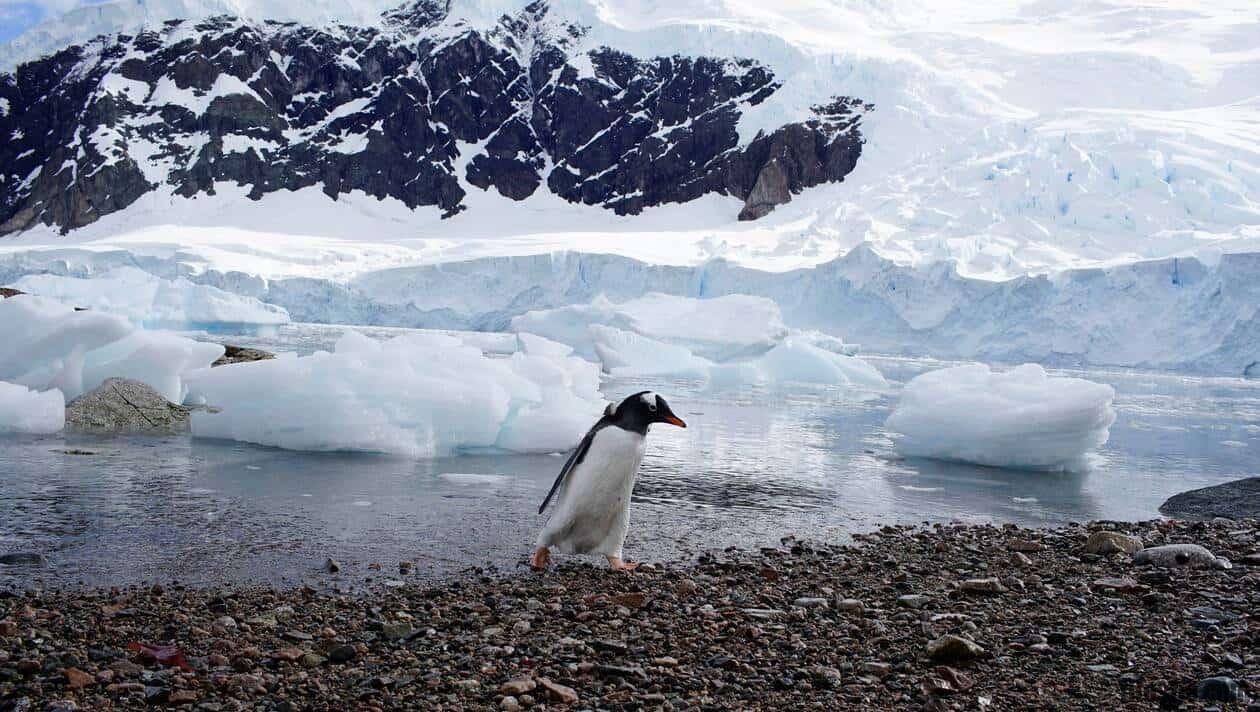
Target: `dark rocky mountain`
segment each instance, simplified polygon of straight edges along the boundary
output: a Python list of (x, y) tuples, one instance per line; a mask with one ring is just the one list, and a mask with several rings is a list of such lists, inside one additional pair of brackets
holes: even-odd
[(812, 117), (742, 143), (736, 127), (743, 112), (769, 98), (781, 85), (768, 69), (751, 60), (676, 56), (638, 58), (606, 47), (586, 48), (584, 28), (555, 19), (541, 1), (482, 30), (450, 16), (441, 0), (422, 0), (387, 14), (382, 28), (312, 27), (281, 23), (251, 23), (227, 16), (199, 22), (173, 21), (133, 36), (100, 37), (0, 76), (0, 236), (43, 223), (66, 231), (123, 209), (151, 190), (187, 196), (214, 193), (217, 181), (245, 185), (253, 199), (274, 191), (319, 186), (331, 198), (352, 191), (398, 199), (410, 207), (437, 206), (445, 217), (461, 211), (470, 185), (522, 201), (542, 189), (576, 202), (634, 215), (649, 206), (688, 201), (713, 192), (744, 200), (740, 219), (758, 219), (807, 187), (845, 178), (861, 153), (860, 120), (872, 107), (850, 97), (821, 97)]

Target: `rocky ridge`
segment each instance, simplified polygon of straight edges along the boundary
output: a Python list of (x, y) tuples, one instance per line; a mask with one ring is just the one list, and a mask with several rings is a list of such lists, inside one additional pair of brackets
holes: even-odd
[(633, 215), (652, 205), (687, 202), (714, 192), (744, 200), (741, 219), (758, 219), (808, 186), (844, 179), (861, 154), (860, 117), (873, 107), (851, 97), (820, 97), (810, 116), (741, 142), (740, 118), (781, 87), (771, 70), (748, 59), (671, 56), (640, 58), (606, 47), (590, 47), (584, 27), (564, 21), (539, 1), (487, 28), (468, 25), (439, 0), (420, 0), (386, 14), (382, 28), (312, 27), (220, 17), (196, 22), (173, 20), (136, 34), (102, 37), (0, 75), (0, 236), (42, 224), (68, 231), (123, 209), (152, 191), (187, 197), (214, 193), (226, 183), (247, 187), (250, 198), (316, 186), (331, 198), (354, 191), (400, 201), (411, 209), (432, 206), (448, 217), (463, 210), (470, 190), (491, 190), (520, 201), (543, 189), (568, 200)]

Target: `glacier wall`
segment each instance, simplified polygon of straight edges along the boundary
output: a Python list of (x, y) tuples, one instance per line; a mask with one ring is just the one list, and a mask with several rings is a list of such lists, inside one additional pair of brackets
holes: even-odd
[(1260, 253), (1225, 254), (1215, 263), (1176, 258), (991, 281), (963, 276), (948, 262), (920, 268), (897, 264), (864, 245), (837, 259), (811, 268), (776, 273), (754, 270), (718, 260), (695, 266), (652, 265), (621, 256), (570, 252), (518, 257), (500, 257), (372, 271), (344, 282), (312, 278), (266, 280), (239, 272), (198, 271), (173, 257), (139, 256), (124, 250), (57, 249), (20, 252), (0, 257), (0, 284), (10, 284), (24, 275), (44, 273), (90, 276), (122, 266), (134, 266), (165, 278), (181, 277), (286, 308), (295, 321), (505, 331), (512, 318), (531, 310), (586, 303), (601, 295), (618, 302), (654, 292), (698, 298), (747, 293), (778, 302), (787, 326), (825, 331), (861, 345), (865, 352), (995, 361), (1035, 361), (1049, 366), (1134, 366), (1239, 376), (1260, 361)]

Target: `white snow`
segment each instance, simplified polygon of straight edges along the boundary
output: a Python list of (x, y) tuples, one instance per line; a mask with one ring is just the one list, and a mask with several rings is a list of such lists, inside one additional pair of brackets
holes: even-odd
[(1076, 378), (1050, 377), (1040, 365), (1026, 364), (1002, 373), (994, 373), (988, 365), (976, 364), (941, 369), (917, 376), (906, 385), (898, 405), (884, 426), (894, 437), (897, 451), (906, 456), (969, 462), (987, 466), (1042, 470), (1078, 470), (1087, 467), (1089, 455), (1106, 443), (1116, 415), (1111, 405), (1115, 395), (1113, 387)]
[(554, 452), (572, 447), (605, 405), (598, 391), (598, 368), (575, 357), (519, 352), (506, 357), (491, 355), (452, 336), (418, 332), (379, 342), (351, 330), (338, 341), (335, 351), (203, 370), (189, 376), (191, 391), (222, 412), (193, 414), (194, 436), (236, 440), (296, 450), (381, 452), (416, 457), (431, 457), (470, 451)]
[(48, 274), (26, 275), (11, 286), (24, 292), (54, 299), (68, 306), (75, 306), (124, 316), (139, 325), (188, 328), (198, 328), (222, 324), (272, 325), (289, 323), (289, 315), (283, 308), (264, 303), (254, 298), (237, 295), (212, 286), (195, 284), (182, 277), (170, 280), (160, 278), (134, 267), (118, 267), (90, 278), (81, 278)]
[(138, 329), (121, 316), (94, 311), (78, 312), (52, 299), (28, 295), (20, 295), (0, 301), (0, 333), (6, 336), (0, 343), (0, 379), (40, 391), (59, 390), (67, 401), (91, 390), (109, 377), (129, 377), (145, 382), (173, 402), (183, 402), (186, 395), (186, 379), (190, 372), (205, 368), (224, 353), (223, 347), (167, 333)]
[(65, 401), (61, 392), (55, 389), (42, 392), (31, 390), (21, 385), (0, 381), (0, 434), (18, 433), (47, 434), (58, 432), (64, 427), (65, 409)]

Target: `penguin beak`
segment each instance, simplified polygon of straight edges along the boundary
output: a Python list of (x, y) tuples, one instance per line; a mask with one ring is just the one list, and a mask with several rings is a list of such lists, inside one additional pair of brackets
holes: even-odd
[(688, 427), (684, 421), (671, 413), (662, 417), (662, 422), (664, 422), (682, 428)]

